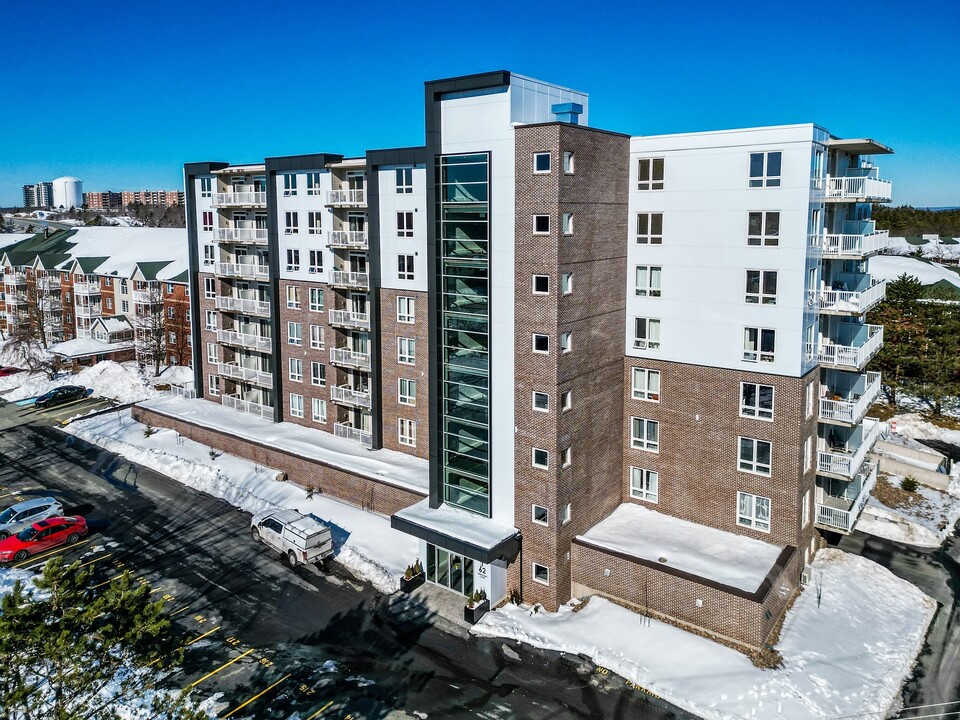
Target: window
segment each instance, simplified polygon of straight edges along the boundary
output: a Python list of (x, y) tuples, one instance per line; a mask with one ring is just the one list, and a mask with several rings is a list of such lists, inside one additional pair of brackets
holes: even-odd
[(416, 429), (417, 423), (411, 420), (400, 418), (398, 421), (398, 444), (416, 448)]
[(550, 215), (533, 215), (533, 234), (548, 234), (550, 231)]
[(298, 233), (299, 216), (297, 212), (287, 211), (289, 212), (285, 212), (285, 223), (284, 230), (285, 234), (291, 234)]
[(567, 331), (560, 334), (559, 339), (559, 345), (561, 354), (566, 354), (572, 352), (572, 332)]
[(634, 367), (632, 370), (632, 398), (652, 402), (660, 402), (660, 371)]
[(400, 378), (398, 382), (398, 402), (403, 405), (416, 406), (416, 389), (417, 385), (416, 381)]
[(397, 212), (397, 237), (414, 237), (413, 220), (413, 212)]
[(740, 416), (769, 420), (773, 420), (774, 394), (774, 386), (741, 382), (741, 393)]
[(532, 575), (534, 581), (545, 585), (549, 585), (549, 570), (546, 566), (536, 563), (532, 563)]
[(564, 151), (562, 155), (563, 167), (564, 174), (573, 174), (575, 170), (574, 152), (570, 151)]
[(287, 285), (285, 289), (286, 293), (286, 304), (288, 308), (300, 309), (300, 290), (299, 286), (291, 285)]
[(299, 418), (304, 418), (304, 407), (303, 396), (299, 394), (290, 393), (290, 415)]
[(215, 278), (206, 277), (208, 278), (204, 278), (204, 297), (208, 299), (213, 299), (216, 295), (216, 282)]
[[(208, 244), (203, 246), (204, 250), (204, 258), (203, 265), (213, 265), (216, 257), (216, 246)], [(125, 287), (126, 287), (125, 283), (121, 283), (121, 292), (126, 292)]]
[(739, 457), (738, 470), (755, 474), (770, 475), (771, 471), (771, 460), (772, 444), (768, 441), (759, 440), (751, 438), (739, 437)]
[[(123, 294), (127, 294), (128, 292), (128, 284), (126, 280), (127, 279), (121, 279), (120, 284), (120, 293)], [(209, 246), (212, 247), (214, 246)]]
[(571, 503), (567, 502), (561, 509), (560, 518), (561, 526), (569, 522), (571, 518)]
[[(217, 323), (217, 312), (208, 309), (205, 313), (205, 330), (216, 330), (218, 326)], [(124, 303), (127, 301), (123, 301)]]
[(663, 213), (637, 213), (636, 242), (639, 244), (662, 244), (663, 240)]
[(217, 375), (208, 375), (208, 382), (209, 394), (212, 396), (220, 396), (220, 377)]
[(652, 452), (659, 452), (659, 422), (651, 420), (635, 417), (631, 417), (631, 447)]
[(661, 323), (659, 319), (641, 318), (635, 318), (635, 329), (634, 348), (655, 350), (660, 348), (660, 327)]
[(562, 213), (562, 233), (568, 236), (573, 235), (574, 220), (572, 213)]
[(113, 286), (112, 285), (112, 278), (110, 277), (105, 277), (103, 278), (104, 286), (109, 287)]
[(398, 277), (402, 280), (414, 280), (414, 256), (407, 254), (400, 254), (398, 257)]
[[(813, 469), (814, 447), (814, 436), (811, 435), (807, 437), (804, 448), (804, 472), (808, 472)], [(803, 524), (806, 525), (806, 519)], [(803, 511), (807, 511), (805, 507)]]
[(770, 498), (746, 493), (738, 492), (737, 497), (737, 524), (746, 527), (765, 532), (770, 532), (770, 525), (771, 503)]
[(572, 463), (572, 447), (569, 446), (561, 450), (561, 467), (565, 468), (569, 467)]
[[(113, 299), (107, 296), (104, 300), (106, 308), (109, 310), (113, 310)], [(169, 309), (171, 319), (173, 316), (174, 308)]]
[(297, 382), (302, 382), (303, 378), (303, 361), (299, 358), (289, 358), (289, 380)]
[(206, 177), (202, 177), (200, 180), (201, 197), (211, 197), (212, 193), (212, 178)]
[(312, 406), (312, 421), (320, 423), (327, 423), (327, 411), (326, 400), (315, 398), (313, 398), (311, 402)]
[[(169, 307), (167, 313), (168, 319), (174, 319), (175, 314), (175, 310), (173, 307)], [(107, 298), (108, 303), (107, 306), (108, 308), (112, 308), (112, 298)]]
[(777, 246), (779, 242), (780, 211), (770, 212), (749, 212), (748, 217), (748, 229), (747, 242), (748, 246)]
[(541, 294), (541, 295), (549, 293), (549, 276), (545, 275), (532, 275), (532, 294)]
[(635, 272), (636, 280), (635, 295), (643, 297), (661, 297), (661, 282), (662, 268), (659, 266), (652, 266), (638, 265)]
[(311, 384), (317, 386), (326, 386), (325, 370), (325, 366), (323, 363), (314, 361), (315, 362), (311, 362)]
[(410, 167), (395, 168), (396, 184), (396, 190), (397, 194), (409, 194), (413, 192), (413, 168)]
[(806, 527), (809, 523), (811, 516), (811, 509), (813, 497), (813, 490), (808, 490), (805, 494), (802, 500), (802, 527)]
[(531, 457), (532, 466), (543, 469), (549, 469), (549, 454), (546, 450), (538, 448), (532, 448)]
[(775, 356), (775, 330), (759, 328), (744, 328), (744, 345), (743, 360), (749, 362), (774, 362)]
[(777, 271), (755, 270), (746, 270), (746, 292), (745, 301), (750, 304), (758, 304), (775, 305), (777, 289)]
[(560, 406), (561, 412), (565, 412), (572, 409), (572, 390), (567, 390), (560, 393)]
[(664, 158), (645, 158), (638, 161), (638, 190), (662, 190), (664, 187)]
[(318, 172), (306, 173), (307, 187), (307, 195), (319, 195), (321, 191), (320, 188), (320, 178), (321, 174)]
[(532, 351), (535, 353), (547, 354), (549, 351), (549, 336), (542, 334), (532, 334)]
[(397, 337), (398, 351), (398, 363), (405, 364), (411, 365), (415, 364), (415, 358), (416, 342), (415, 338)]
[(323, 271), (323, 255), (322, 250), (309, 250), (308, 253), (309, 260), (308, 273), (319, 273)]
[(533, 154), (533, 172), (536, 174), (540, 174), (549, 173), (551, 169), (551, 154), (548, 152), (539, 152)]
[(809, 420), (814, 414), (815, 398), (814, 381), (807, 383), (805, 390), (806, 398), (806, 416)]
[(218, 362), (218, 352), (219, 346), (215, 343), (207, 343), (207, 362), (215, 364)]
[(415, 306), (413, 297), (399, 296), (397, 299), (397, 321), (403, 323), (411, 324), (415, 322)]
[[(174, 285), (171, 283), (167, 283), (166, 288), (166, 292), (168, 295), (172, 295), (174, 291)], [(109, 286), (111, 279), (109, 278), (105, 278), (105, 284)]]
[[(297, 195), (297, 176), (294, 174), (283, 174), (284, 182), (284, 189), (283, 196), (293, 196)], [(302, 417), (302, 411), (300, 416)]]
[(321, 326), (312, 324), (309, 326), (310, 346), (313, 349), (322, 349), (324, 345), (324, 328)]
[(212, 232), (214, 228), (214, 220), (212, 211), (204, 211), (202, 214), (202, 230), (208, 232)]
[(286, 271), (299, 271), (300, 267), (300, 250), (293, 248), (286, 248)]
[(321, 312), (324, 308), (324, 293), (322, 288), (309, 288), (309, 310), (315, 312)]
[[(121, 312), (125, 314), (129, 312), (129, 301), (125, 300), (121, 300), (120, 306)], [(209, 327), (206, 329), (215, 329), (215, 324), (213, 328)], [(209, 313), (213, 311), (208, 311)], [(214, 319), (214, 323), (216, 322)]]
[(572, 294), (573, 290), (573, 273), (563, 273), (561, 277), (561, 290), (563, 295), (567, 295)]
[(753, 188), (766, 187), (779, 187), (781, 183), (781, 173), (782, 155), (781, 151), (749, 153), (749, 187)]
[(540, 412), (549, 412), (549, 394), (536, 391), (532, 393), (532, 410)]
[(657, 503), (658, 499), (659, 472), (635, 467), (630, 467), (630, 497), (640, 499), (650, 502)]
[(308, 214), (308, 234), (320, 234), (322, 231), (322, 211), (310, 211)]
[(301, 346), (302, 344), (302, 324), (298, 322), (288, 322), (287, 327), (288, 345)]
[(532, 507), (532, 522), (542, 525), (547, 526), (549, 514), (547, 508), (534, 504)]

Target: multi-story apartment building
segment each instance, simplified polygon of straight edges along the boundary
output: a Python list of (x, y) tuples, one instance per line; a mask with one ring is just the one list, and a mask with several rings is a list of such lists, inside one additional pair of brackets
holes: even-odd
[[(85, 227), (28, 238), (3, 249), (0, 259), (4, 275), (5, 329), (10, 336), (21, 332), (37, 339), (57, 353), (78, 362), (92, 362), (102, 359), (132, 359), (151, 364), (155, 355), (161, 356), (161, 364), (191, 364), (191, 346), (187, 253), (182, 232), (175, 229)], [(130, 338), (121, 325), (126, 324)]]
[(167, 206), (180, 205), (184, 205), (184, 195), (183, 191), (175, 190), (142, 190), (140, 191), (122, 191), (119, 193), (122, 207), (126, 208), (132, 205), (137, 204)]
[(84, 204), (89, 210), (119, 209), (122, 204), (122, 196), (120, 192), (106, 191), (101, 192), (85, 192), (83, 195)]
[[(883, 297), (883, 286), (870, 280), (866, 260), (886, 239), (870, 222), (870, 203), (890, 201), (890, 190), (868, 158), (890, 150), (870, 140), (840, 140), (813, 124), (634, 138), (589, 127), (587, 95), (504, 71), (426, 83), (426, 145), (368, 152), (360, 159), (321, 154), (267, 159), (257, 164), (193, 163), (185, 165), (195, 342), (203, 354), (194, 367), (201, 397), (273, 421), (314, 427), (318, 446), (335, 440), (404, 453), (427, 461), (428, 497), (392, 513), (393, 527), (417, 537), (429, 581), (465, 595), (482, 588), (495, 603), (513, 590), (552, 609), (575, 595), (599, 593), (751, 648), (763, 644), (795, 591), (820, 542), (818, 530), (851, 530), (877, 472), (865, 459), (880, 425), (864, 416), (879, 388), (879, 376), (863, 369), (882, 341), (882, 329), (864, 325), (864, 312)], [(332, 492), (352, 497), (349, 475)]]
[(23, 208), (45, 208), (53, 206), (53, 182), (40, 182), (33, 184), (23, 185)]

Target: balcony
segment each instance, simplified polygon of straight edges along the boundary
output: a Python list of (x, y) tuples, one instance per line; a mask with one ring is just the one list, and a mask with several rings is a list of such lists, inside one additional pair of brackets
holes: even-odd
[(26, 286), (26, 278), (25, 274), (19, 273), (6, 273), (4, 277), (4, 284), (8, 286)]
[(344, 423), (334, 423), (334, 433), (336, 437), (352, 440), (358, 442), (367, 447), (372, 446), (372, 433), (364, 431), (360, 429)]
[(366, 206), (365, 189), (341, 189), (339, 190), (332, 190), (327, 192), (326, 206)]
[(328, 236), (328, 247), (332, 249), (353, 249), (368, 250), (368, 238), (367, 231), (363, 230), (341, 230), (339, 231), (331, 231)]
[(272, 337), (257, 334), (237, 332), (232, 330), (217, 330), (217, 338), (220, 343), (231, 345), (264, 352), (272, 352)]
[(876, 254), (889, 245), (889, 230), (883, 230), (860, 234), (827, 234), (823, 235), (822, 253), (824, 257), (843, 259), (861, 259)]
[(238, 228), (217, 228), (215, 232), (215, 237), (217, 241), (258, 245), (267, 245), (268, 241), (267, 228), (245, 227)]
[(154, 289), (136, 290), (132, 293), (133, 297), (134, 303), (144, 305), (157, 305), (163, 303), (162, 291), (158, 288)]
[[(837, 339), (821, 336), (819, 346), (817, 350), (817, 362), (824, 366), (858, 370), (862, 370), (868, 361), (879, 351), (883, 344), (883, 326), (869, 325), (849, 324), (855, 330), (847, 330), (842, 327)], [(812, 353), (812, 349), (808, 347), (808, 352)]]
[(42, 277), (37, 279), (37, 286), (40, 290), (47, 291), (54, 289), (59, 289), (61, 286), (61, 279), (58, 277), (46, 276), (48, 277)]
[(58, 297), (48, 297), (42, 298), (37, 302), (37, 305), (41, 311), (50, 312), (61, 312), (63, 308), (62, 300)]
[(8, 294), (5, 299), (6, 303), (11, 306), (16, 306), (21, 305), (25, 306), (29, 304), (27, 298), (24, 296), (20, 295)]
[(333, 270), (330, 274), (329, 285), (336, 287), (363, 290), (369, 290), (369, 273), (365, 272), (357, 272)]
[[(820, 400), (819, 417), (822, 422), (835, 424), (856, 425), (864, 418), (867, 411), (879, 395), (881, 388), (881, 373), (872, 371), (862, 375), (841, 374), (834, 371), (827, 371), (832, 390), (826, 386), (822, 386), (825, 394)], [(852, 386), (843, 392), (839, 386), (845, 380), (844, 376), (854, 379)]]
[(820, 313), (839, 315), (861, 315), (881, 302), (885, 298), (886, 281), (873, 281), (869, 276), (865, 276), (868, 287), (861, 291), (822, 290), (817, 294)]
[(357, 408), (371, 409), (371, 398), (369, 392), (365, 391), (355, 390), (346, 386), (333, 386), (330, 388), (332, 401), (339, 404)]
[(215, 265), (215, 274), (223, 276), (261, 280), (269, 279), (269, 268), (267, 265), (258, 263), (227, 263), (217, 262)]
[(249, 382), (259, 386), (268, 387), (272, 387), (273, 381), (273, 377), (272, 373), (263, 371), (253, 368), (247, 368), (235, 363), (218, 362), (218, 374), (222, 376), (238, 380)]
[(212, 205), (215, 207), (264, 207), (266, 204), (266, 192), (257, 191), (251, 186), (247, 186), (243, 188), (238, 187), (235, 191), (229, 192), (219, 192), (214, 194)]
[(252, 401), (244, 400), (235, 395), (224, 395), (222, 398), (222, 405), (226, 407), (255, 415), (272, 420), (274, 416), (274, 411), (272, 406), (260, 404)]
[[(829, 200), (851, 202), (873, 202), (886, 203), (892, 201), (892, 187), (891, 182), (882, 180), (867, 176), (853, 176), (831, 177), (827, 176), (826, 182), (825, 199)], [(876, 174), (876, 168), (870, 168), (870, 174)]]
[(84, 295), (88, 296), (93, 295), (99, 296), (101, 293), (100, 283), (96, 282), (76, 282), (73, 287), (75, 295)]
[(357, 352), (347, 348), (331, 348), (330, 353), (330, 361), (332, 365), (367, 371), (371, 370), (371, 355), (368, 353)]
[(856, 493), (852, 500), (842, 497), (835, 497), (822, 492), (821, 488), (817, 488), (816, 517), (815, 524), (825, 529), (844, 533), (848, 533), (852, 531), (876, 483), (878, 468), (876, 464), (864, 465), (863, 472), (857, 474), (850, 486)]
[(241, 298), (230, 296), (217, 296), (215, 299), (215, 305), (216, 309), (230, 312), (248, 313), (253, 315), (269, 317), (271, 313), (270, 303), (266, 301), (254, 299)]
[(818, 451), (818, 461), (817, 472), (828, 476), (854, 479), (864, 463), (867, 456), (880, 434), (881, 422), (875, 418), (864, 418), (862, 424), (853, 429), (848, 438), (844, 441), (833, 440), (836, 428), (828, 430), (828, 440), (820, 439), (821, 443), (829, 445), (830, 449)]
[(370, 330), (370, 315), (367, 313), (362, 313), (349, 310), (330, 310), (328, 314), (328, 320), (330, 325), (349, 329), (366, 330)]
[(75, 306), (75, 313), (78, 317), (93, 318), (100, 317), (102, 313), (102, 306), (98, 304), (92, 305), (79, 305)]

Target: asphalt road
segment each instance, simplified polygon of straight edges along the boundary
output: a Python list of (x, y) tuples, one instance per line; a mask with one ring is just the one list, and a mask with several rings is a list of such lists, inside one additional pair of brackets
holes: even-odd
[[(325, 573), (312, 568), (291, 569), (249, 538), (249, 516), (224, 503), (62, 433), (54, 425), (85, 407), (40, 413), (5, 403), (0, 406), (0, 505), (25, 497), (54, 493), (70, 512), (85, 515), (94, 531), (77, 546), (59, 551), (68, 561), (79, 558), (95, 571), (94, 584), (105, 584), (126, 569), (166, 601), (177, 631), (188, 645), (183, 670), (170, 679), (170, 686), (190, 688), (197, 699), (218, 695), (221, 718), (288, 718), (296, 711), (301, 719), (434, 718), (685, 718), (690, 716), (580, 658), (446, 632), (420, 606), (407, 604), (399, 596), (383, 597), (332, 562)], [(39, 569), (45, 559), (27, 561), (23, 567)]]

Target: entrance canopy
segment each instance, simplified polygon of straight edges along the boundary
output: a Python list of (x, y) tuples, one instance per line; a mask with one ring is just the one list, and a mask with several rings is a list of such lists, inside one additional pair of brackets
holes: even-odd
[(511, 562), (518, 554), (520, 543), (520, 533), (513, 525), (497, 521), (446, 505), (430, 509), (428, 500), (424, 500), (393, 514), (390, 527), (456, 553), (489, 565), (496, 560)]

